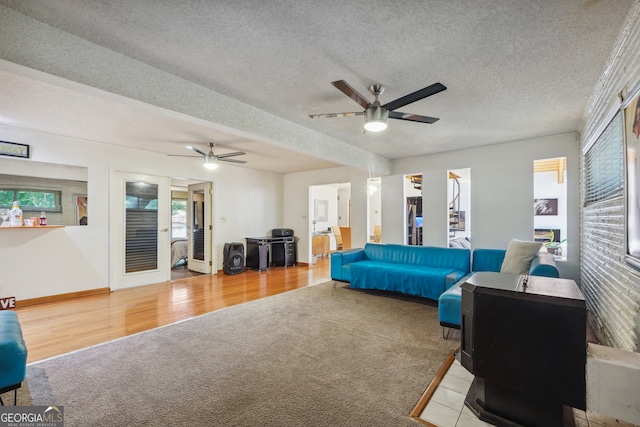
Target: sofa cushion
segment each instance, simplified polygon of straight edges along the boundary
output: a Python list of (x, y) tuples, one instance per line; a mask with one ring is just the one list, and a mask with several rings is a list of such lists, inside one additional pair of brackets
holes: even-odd
[(538, 242), (523, 241), (515, 239), (512, 239), (508, 246), (500, 271), (502, 273), (527, 274), (532, 260), (540, 250), (542, 243)]
[(351, 267), (351, 277), (350, 288), (375, 289), (400, 292), (424, 297), (435, 300), (449, 287), (463, 277), (467, 272), (445, 267), (427, 267), (418, 265), (402, 264), (369, 260), (353, 263)]
[(470, 271), (470, 249), (421, 246), (413, 246), (393, 244), (383, 244), (367, 243), (364, 248), (364, 252), (365, 258), (369, 260), (401, 264), (404, 265), (415, 265), (443, 268), (451, 268), (454, 270)]
[(491, 272), (500, 272), (505, 256), (506, 250), (502, 249), (475, 249), (473, 252), (472, 272), (479, 272), (486, 271)]
[(459, 328), (462, 316), (461, 313), (461, 284), (471, 275), (468, 275), (452, 286), (439, 297), (438, 306), (439, 321), (441, 325), (449, 327)]
[(559, 272), (556, 265), (553, 255), (549, 253), (545, 252), (539, 252), (534, 258), (531, 263), (529, 270), (529, 275), (557, 278), (559, 277)]
[(334, 252), (330, 254), (331, 264), (331, 276), (332, 280), (335, 280), (349, 282), (351, 277), (350, 273), (351, 263), (357, 262), (362, 260), (364, 256), (364, 253), (362, 249), (351, 249), (349, 250), (343, 250)]

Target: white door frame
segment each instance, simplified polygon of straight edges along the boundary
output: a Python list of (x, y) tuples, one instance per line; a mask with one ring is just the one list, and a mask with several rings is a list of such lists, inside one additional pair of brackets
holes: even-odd
[[(143, 174), (118, 171), (111, 169), (110, 211), (110, 286), (112, 290), (121, 289), (144, 285), (169, 281), (171, 272), (170, 267), (171, 187), (170, 178)], [(158, 185), (158, 268), (153, 270), (131, 273), (125, 273), (125, 208), (124, 197), (126, 193), (126, 183), (131, 181), (144, 182)]]
[[(213, 187), (211, 182), (202, 182), (188, 185), (187, 222), (188, 244), (188, 269), (206, 274), (211, 274), (213, 269), (213, 262), (212, 239), (213, 229), (212, 223), (213, 203)], [(203, 214), (204, 229), (204, 260), (194, 259), (193, 242), (193, 207), (194, 193), (203, 193), (204, 215)]]

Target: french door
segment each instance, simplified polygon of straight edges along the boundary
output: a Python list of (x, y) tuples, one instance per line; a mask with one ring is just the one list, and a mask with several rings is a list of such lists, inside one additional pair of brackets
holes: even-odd
[(111, 209), (111, 289), (118, 289), (162, 282), (170, 279), (170, 229), (171, 219), (170, 196), (170, 178), (120, 172), (114, 172), (112, 176)]
[(189, 236), (188, 255), (188, 269), (209, 275), (212, 271), (212, 182), (201, 182), (203, 183), (188, 185), (187, 221), (187, 231)]

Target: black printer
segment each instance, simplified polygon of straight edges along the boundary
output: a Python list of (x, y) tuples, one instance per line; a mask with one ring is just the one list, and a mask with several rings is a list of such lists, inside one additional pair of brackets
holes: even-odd
[(295, 235), (294, 234), (292, 229), (284, 228), (275, 228), (277, 229), (272, 229), (272, 237), (292, 237)]

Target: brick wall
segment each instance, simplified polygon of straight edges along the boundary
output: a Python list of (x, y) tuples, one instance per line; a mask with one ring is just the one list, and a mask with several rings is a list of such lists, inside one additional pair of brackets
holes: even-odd
[[(586, 299), (590, 319), (601, 342), (609, 346), (639, 352), (638, 343), (639, 332), (637, 326), (640, 309), (640, 272), (625, 263), (625, 198), (618, 198), (581, 208), (580, 219), (580, 286)], [(640, 80), (640, 1), (634, 5), (601, 78), (596, 86), (585, 111), (583, 130), (581, 134), (581, 146), (583, 154), (612, 118), (613, 112), (621, 107), (621, 100), (625, 99)], [(581, 164), (581, 194), (584, 195), (584, 155)]]

